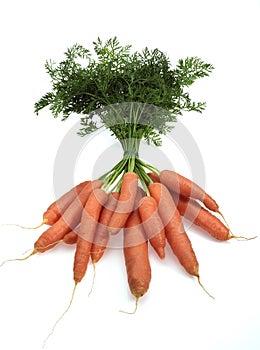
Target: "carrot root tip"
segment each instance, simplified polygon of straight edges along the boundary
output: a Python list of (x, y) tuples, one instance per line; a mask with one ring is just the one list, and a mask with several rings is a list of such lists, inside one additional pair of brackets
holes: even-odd
[(131, 315), (135, 314), (137, 310), (138, 306), (138, 302), (140, 297), (138, 296), (136, 296), (135, 302), (135, 306), (134, 310), (129, 312), (130, 311), (120, 310), (118, 311), (120, 312)]
[(94, 284), (96, 276), (96, 266), (94, 262), (92, 262), (93, 266), (93, 276), (91, 288), (88, 294), (88, 298), (92, 293), (94, 288)]
[(24, 261), (28, 259), (35, 254), (36, 254), (36, 252), (34, 249), (30, 254), (22, 258), (18, 258), (8, 259), (4, 260), (0, 265), (1, 268), (5, 263), (15, 261)]
[(219, 209), (217, 212), (222, 218), (224, 222), (230, 231), (230, 227), (227, 221), (222, 213), (221, 211), (220, 213)]
[(68, 307), (66, 309), (56, 321), (53, 326), (50, 332), (43, 342), (42, 349), (45, 348), (46, 344), (48, 340), (53, 334), (58, 324), (66, 314), (69, 310), (72, 304), (74, 297), (77, 285), (77, 282), (75, 282), (74, 287), (72, 293), (72, 294)]
[(242, 240), (246, 240), (246, 241), (255, 239), (258, 237), (256, 236), (251, 237), (239, 236), (232, 235), (228, 237), (228, 240), (233, 239)]
[(49, 220), (45, 219), (38, 225), (33, 227), (29, 227), (18, 224), (10, 224), (12, 223), (8, 224), (9, 223), (5, 224), (0, 225), (2, 226), (13, 226), (18, 227), (22, 229), (30, 229), (32, 230), (40, 228), (42, 226), (47, 223), (47, 221)]
[(206, 289), (201, 282), (200, 277), (199, 275), (195, 276), (197, 277), (198, 281), (199, 284), (207, 295), (213, 299), (215, 299), (215, 297), (210, 294)]

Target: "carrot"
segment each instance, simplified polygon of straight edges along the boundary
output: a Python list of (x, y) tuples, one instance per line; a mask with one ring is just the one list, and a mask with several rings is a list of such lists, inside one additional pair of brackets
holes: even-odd
[(64, 236), (63, 241), (66, 244), (72, 245), (76, 243), (77, 241), (78, 235), (79, 234), (74, 231), (72, 231), (68, 233)]
[(218, 212), (222, 215), (219, 211), (219, 207), (215, 200), (209, 195), (199, 186), (190, 180), (179, 174), (173, 171), (169, 170), (164, 170), (159, 174), (160, 182), (163, 184), (169, 189), (186, 197), (191, 197), (189, 198), (197, 199), (204, 203), (204, 204), (208, 209), (213, 211)]
[(91, 248), (95, 230), (102, 206), (107, 202), (108, 196), (102, 189), (96, 188), (90, 194), (83, 210), (82, 213), (80, 224), (77, 228), (76, 232), (70, 232), (67, 236), (72, 233), (76, 233), (77, 237), (77, 243), (74, 261), (74, 282), (75, 282), (70, 301), (68, 306), (58, 319), (56, 321), (50, 332), (44, 341), (43, 346), (44, 347), (46, 343), (55, 330), (57, 325), (66, 314), (69, 310), (72, 304), (74, 297), (77, 285), (82, 279), (84, 277), (87, 267)]
[(227, 240), (231, 237), (229, 228), (226, 227), (221, 220), (220, 220), (207, 210), (202, 207), (197, 201), (183, 196), (179, 196), (172, 192), (172, 196), (181, 215), (183, 216), (196, 225), (200, 227), (209, 233), (213, 237), (219, 240)]
[(99, 217), (102, 206), (107, 202), (108, 196), (102, 189), (96, 187), (90, 194), (84, 208), (82, 212), (80, 224), (75, 231), (71, 231), (64, 236), (63, 241), (68, 244), (76, 243), (76, 249), (74, 261), (74, 282), (75, 282), (70, 301), (66, 309), (56, 321), (50, 332), (43, 342), (43, 348), (50, 337), (54, 332), (57, 325), (66, 314), (69, 310), (72, 304), (74, 297), (77, 285), (82, 279), (86, 272), (88, 264), (90, 252), (95, 231), (95, 230)]
[(196, 225), (206, 231), (214, 238), (221, 241), (225, 241), (234, 238), (250, 240), (256, 237), (249, 238), (242, 236), (237, 236), (233, 235), (228, 227), (224, 225), (225, 224), (210, 212), (204, 208), (200, 206), (200, 204), (195, 200), (191, 199), (181, 196), (179, 196), (172, 192), (172, 196), (181, 215), (183, 216)]
[(165, 227), (165, 232), (167, 240), (173, 252), (177, 257), (179, 261), (188, 273), (194, 276), (199, 277), (199, 265), (189, 239), (184, 229), (181, 217), (167, 188), (162, 184), (158, 183), (154, 183), (148, 186), (151, 195), (157, 202), (160, 216)]
[(41, 250), (42, 252), (43, 248), (50, 248), (55, 246), (56, 244), (64, 242), (63, 243), (70, 245), (76, 244), (78, 236), (77, 230), (75, 228), (74, 230), (69, 232), (70, 233), (65, 234), (64, 238), (52, 243), (48, 246), (46, 247), (42, 247)]
[(147, 174), (151, 179), (153, 182), (160, 182), (160, 178), (159, 175), (158, 175), (155, 173), (149, 172), (151, 173), (147, 173)]
[(90, 181), (84, 181), (73, 188), (69, 191), (67, 192), (49, 206), (43, 215), (43, 220), (45, 224), (52, 225), (59, 219), (64, 212), (83, 189)]
[(118, 198), (119, 198), (119, 194), (118, 192), (114, 192), (110, 194), (107, 202), (103, 208), (100, 215), (99, 221), (97, 225), (94, 239), (94, 243), (92, 245), (91, 254), (91, 258), (93, 263), (97, 263), (101, 258), (103, 255), (107, 245), (107, 243), (109, 239), (109, 234), (107, 228), (107, 226), (114, 211), (116, 207)]
[(82, 213), (81, 219), (78, 231), (78, 236), (76, 246), (76, 250), (74, 260), (74, 280), (76, 284), (81, 281), (85, 274), (87, 269), (90, 254), (95, 232), (96, 228), (99, 218), (101, 210), (104, 205), (108, 199), (108, 196), (104, 190), (98, 188), (93, 191), (90, 195), (88, 199), (84, 209)]
[(128, 172), (123, 175), (122, 184), (118, 201), (116, 208), (108, 224), (108, 229), (111, 234), (115, 234), (119, 232), (121, 228), (123, 228), (134, 206), (135, 202), (135, 198), (137, 193), (138, 183), (138, 176), (133, 172)]
[(149, 239), (150, 243), (157, 253), (161, 259), (165, 257), (164, 249), (166, 244), (165, 237), (165, 232), (164, 227), (158, 212), (158, 206), (156, 200), (152, 197), (147, 196), (141, 199), (140, 204), (138, 208), (139, 212), (147, 239)]
[(141, 220), (137, 209), (131, 213), (128, 219), (124, 228), (124, 255), (126, 270), (127, 270), (128, 282), (131, 293), (135, 296), (136, 300), (136, 307), (139, 298), (145, 294), (148, 290), (151, 279), (151, 268), (149, 260), (148, 251), (148, 245), (145, 239), (145, 234), (142, 227)]
[(198, 282), (203, 289), (209, 296), (213, 298), (204, 287), (200, 281), (199, 268), (199, 264), (197, 260), (196, 256), (188, 236), (185, 231), (180, 214), (177, 208), (167, 187), (160, 183), (153, 183), (148, 186), (151, 196), (157, 201), (160, 215), (163, 222), (165, 226), (165, 232), (167, 240), (173, 252), (178, 259), (180, 263), (189, 274), (193, 276), (197, 277)]
[(50, 227), (45, 231), (42, 234), (34, 244), (35, 252), (43, 252), (54, 246), (56, 242), (62, 240), (66, 234), (76, 227), (79, 223), (83, 209), (90, 195), (94, 189), (102, 186), (102, 181), (98, 180), (94, 180), (87, 184), (79, 194), (65, 211), (61, 217), (54, 225)]

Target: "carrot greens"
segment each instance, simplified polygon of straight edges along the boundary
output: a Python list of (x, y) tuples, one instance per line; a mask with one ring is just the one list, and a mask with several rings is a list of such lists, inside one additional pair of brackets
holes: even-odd
[(58, 64), (50, 60), (46, 61), (45, 68), (51, 79), (52, 89), (44, 95), (35, 104), (35, 111), (37, 115), (41, 109), (48, 106), (54, 117), (60, 117), (65, 120), (72, 115), (76, 114), (80, 115), (81, 127), (77, 134), (84, 136), (104, 127), (110, 130), (113, 136), (117, 138), (121, 144), (124, 152), (124, 158), (101, 178), (104, 182), (104, 188), (108, 190), (113, 184), (120, 190), (120, 179), (126, 171), (133, 171), (137, 173), (142, 183), (150, 183), (150, 179), (146, 174), (146, 169), (157, 172), (155, 168), (141, 160), (138, 153), (141, 140), (145, 140), (149, 144), (160, 146), (162, 142), (161, 136), (172, 130), (177, 119), (183, 112), (188, 111), (202, 112), (205, 108), (205, 102), (193, 102), (187, 88), (198, 79), (207, 76), (213, 69), (212, 65), (204, 62), (198, 57), (189, 57), (178, 61), (174, 69), (167, 55), (158, 49), (151, 50), (146, 47), (140, 52), (131, 50), (131, 45), (121, 45), (116, 36), (104, 42), (99, 38), (93, 44), (93, 52), (78, 44), (74, 45), (65, 52), (65, 59)]

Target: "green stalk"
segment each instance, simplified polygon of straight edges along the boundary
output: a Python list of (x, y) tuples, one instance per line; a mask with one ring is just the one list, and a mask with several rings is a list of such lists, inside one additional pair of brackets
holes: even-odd
[(123, 158), (109, 171), (100, 177), (99, 179), (104, 182), (102, 188), (107, 191), (110, 189), (110, 191), (120, 191), (121, 188), (123, 175), (127, 172), (134, 172), (137, 174), (140, 181), (147, 195), (150, 195), (148, 185), (153, 182), (146, 172), (148, 170), (159, 175), (160, 171), (153, 166), (145, 162), (139, 158), (139, 150), (142, 137), (137, 132), (137, 125), (139, 117), (143, 110), (140, 111), (139, 105), (136, 111), (131, 104), (130, 115), (130, 119), (131, 123), (128, 124), (128, 139), (118, 139), (123, 149)]
[(151, 165), (148, 164), (144, 162), (140, 159), (138, 159), (138, 161), (142, 167), (143, 166), (145, 168), (146, 168), (152, 172), (156, 173), (158, 176), (160, 173), (160, 171), (156, 168)]
[(147, 196), (150, 196), (150, 193), (146, 182), (145, 179), (143, 172), (143, 170), (138, 167), (136, 167), (135, 170), (134, 170), (138, 177), (145, 191)]
[(106, 190), (110, 189), (108, 188), (113, 185), (113, 184), (119, 176), (124, 170), (126, 166), (127, 162), (127, 160), (123, 158), (118, 164), (108, 172), (105, 178), (102, 176), (101, 175), (100, 179), (104, 178), (104, 182), (102, 188), (102, 189)]
[[(149, 191), (148, 186), (152, 181), (146, 172), (148, 168), (148, 170), (159, 175), (160, 171), (151, 165), (147, 164), (139, 158), (139, 151), (141, 140), (143, 136), (143, 131), (139, 128), (138, 130), (138, 124), (140, 120), (145, 109), (145, 104), (141, 106), (131, 103), (129, 113), (129, 118), (126, 127), (128, 128), (127, 133), (127, 138), (120, 138), (120, 134), (114, 133), (120, 142), (123, 149), (123, 158), (109, 171), (105, 174), (100, 177), (101, 180), (104, 181), (102, 188), (107, 191), (107, 190), (114, 191), (120, 191), (121, 188), (123, 175), (127, 172), (134, 172), (137, 174), (140, 181), (147, 195), (150, 195)], [(115, 132), (114, 131), (111, 127), (111, 131)]]

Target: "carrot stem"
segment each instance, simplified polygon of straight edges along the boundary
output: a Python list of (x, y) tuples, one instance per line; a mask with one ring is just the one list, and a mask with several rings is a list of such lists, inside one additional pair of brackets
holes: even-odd
[(150, 193), (145, 179), (146, 179), (145, 175), (144, 177), (143, 174), (147, 174), (142, 171), (136, 166), (136, 168), (134, 170), (135, 172), (138, 176), (139, 180), (140, 180), (145, 191), (147, 196), (150, 196)]
[(146, 163), (139, 158), (138, 161), (140, 164), (142, 166), (146, 168), (152, 172), (157, 174), (158, 176), (160, 173), (160, 171), (156, 168), (151, 165)]

